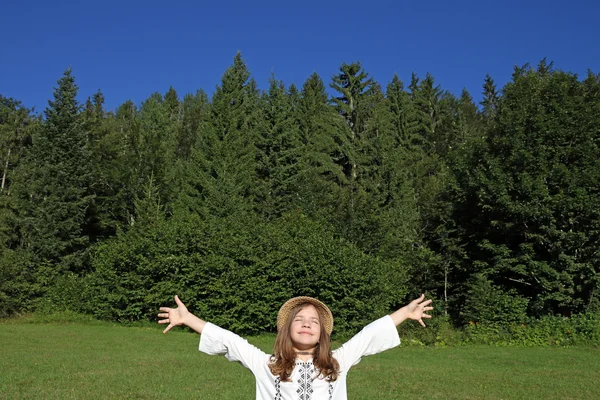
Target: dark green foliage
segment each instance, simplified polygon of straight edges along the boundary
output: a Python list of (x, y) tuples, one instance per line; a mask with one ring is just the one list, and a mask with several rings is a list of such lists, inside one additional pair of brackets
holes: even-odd
[(597, 91), (598, 81), (593, 76), (582, 83), (572, 74), (548, 70), (543, 65), (539, 72), (528, 68), (516, 69), (513, 81), (505, 87), (486, 145), (475, 147), (463, 162), (456, 164), (455, 171), (459, 187), (452, 197), (454, 208), (453, 218), (458, 224), (456, 233), (460, 235), (466, 262), (472, 268), (463, 270), (462, 281), (474, 272), (482, 272), (501, 288), (511, 288), (529, 301), (528, 315), (543, 315), (549, 313), (569, 314), (586, 311), (598, 286), (598, 260), (600, 193), (597, 184), (600, 171), (598, 140), (600, 121), (596, 114), (598, 96), (588, 94)]
[(135, 227), (126, 234), (98, 247), (93, 254), (95, 272), (86, 280), (88, 302), (85, 310), (100, 318), (124, 321), (153, 318), (159, 306), (171, 303), (173, 294), (178, 294), (188, 307), (204, 318), (241, 333), (251, 333), (274, 329), (277, 310), (290, 296), (301, 295), (317, 296), (331, 306), (336, 316), (336, 332), (342, 334), (354, 331), (377, 315), (382, 315), (397, 298), (406, 294), (406, 273), (394, 266), (365, 255), (349, 243), (337, 239), (328, 229), (300, 214), (291, 214), (268, 225), (252, 218), (213, 218), (203, 222), (197, 219), (167, 222), (159, 220), (147, 227)]
[(81, 115), (83, 129), (88, 137), (87, 147), (91, 158), (91, 189), (95, 197), (95, 201), (90, 211), (90, 222), (87, 232), (92, 243), (114, 235), (119, 227), (127, 223), (128, 211), (127, 197), (129, 168), (124, 168), (130, 155), (125, 133), (121, 132), (113, 114), (107, 113), (104, 108), (104, 96), (99, 90), (92, 99), (88, 99), (84, 110)]
[(210, 114), (192, 151), (190, 161), (182, 172), (186, 174), (184, 187), (179, 198), (179, 207), (206, 216), (210, 215), (225, 216), (248, 210), (264, 188), (263, 184), (256, 178), (258, 168), (257, 159), (257, 131), (260, 120), (260, 111), (257, 91), (244, 62), (239, 52), (234, 59), (234, 63), (224, 74), (221, 84), (214, 93), (210, 110)]
[[(267, 218), (277, 216), (294, 208), (295, 194), (294, 180), (302, 170), (300, 163), (301, 151), (300, 131), (295, 117), (294, 98), (288, 94), (283, 83), (271, 77), (269, 91), (262, 94), (261, 102), (263, 122), (258, 129), (259, 133), (257, 143), (258, 157), (257, 155), (258, 166), (257, 175), (262, 182), (263, 190), (259, 195), (258, 208)], [(293, 96), (298, 96), (295, 87), (292, 92)]]
[(179, 129), (179, 133), (176, 150), (176, 155), (178, 159), (189, 160), (192, 150), (196, 143), (200, 130), (201, 124), (207, 119), (208, 105), (208, 97), (204, 91), (199, 90), (193, 95), (189, 94), (185, 96), (182, 104), (183, 114), (182, 124)]
[(477, 274), (472, 277), (464, 306), (461, 313), (462, 321), (473, 323), (472, 322), (494, 324), (517, 324), (524, 323), (527, 319), (527, 312), (528, 300), (519, 296), (515, 291), (505, 291), (495, 286), (486, 278), (483, 275)]
[(487, 119), (493, 119), (496, 115), (498, 107), (499, 99), (499, 94), (496, 88), (493, 78), (489, 75), (486, 75), (483, 87), (483, 99), (481, 102), (482, 108), (483, 106), (482, 112), (483, 116)]
[(82, 272), (85, 268), (84, 257), (89, 241), (86, 231), (90, 216), (88, 212), (93, 202), (93, 194), (91, 188), (91, 166), (86, 134), (83, 129), (79, 115), (79, 105), (76, 100), (77, 87), (69, 69), (59, 81), (54, 96), (45, 112), (46, 119), (41, 129), (34, 131), (32, 147), (25, 161), (21, 165), (17, 175), (19, 186), (15, 187), (20, 224), (20, 230), (22, 247), (33, 254), (35, 261), (55, 263), (60, 266), (57, 272), (67, 270)]
[(31, 115), (32, 110), (25, 108), (20, 102), (10, 98), (6, 98), (0, 95), (0, 148), (3, 150), (0, 154), (0, 169), (1, 173), (0, 182), (0, 194), (5, 195), (10, 195), (10, 184), (13, 178), (14, 172), (22, 160), (26, 150), (31, 144), (31, 132), (36, 122)]
[(33, 268), (34, 264), (29, 253), (23, 250), (3, 249), (0, 255), (0, 318), (10, 316), (16, 313), (32, 309), (32, 298), (35, 298), (36, 292), (37, 271)]
[[(397, 75), (384, 89), (358, 63), (343, 64), (329, 85), (337, 93), (331, 99), (321, 78), (315, 73), (298, 89), (272, 77), (267, 91), (259, 91), (241, 55), (237, 54), (210, 100), (202, 90), (181, 97), (174, 89), (152, 95), (138, 107), (128, 100), (114, 112), (105, 110), (103, 92), (95, 92), (81, 108), (76, 100), (77, 88), (70, 70), (65, 72), (42, 119), (15, 100), (0, 97), (0, 305), (2, 316), (30, 310), (84, 312), (105, 319), (120, 321), (154, 320), (158, 306), (171, 303), (176, 293), (201, 317), (242, 333), (273, 330), (278, 307), (291, 295), (313, 295), (328, 303), (336, 316), (336, 331), (341, 337), (425, 291), (436, 299), (435, 315), (445, 314), (425, 333), (410, 332), (416, 343), (444, 345), (462, 340), (450, 325), (467, 324), (468, 341), (534, 343), (578, 343), (598, 332), (588, 328), (600, 310), (600, 188), (600, 80), (592, 71), (584, 79), (555, 69), (545, 59), (535, 68), (515, 68), (512, 81), (499, 90), (489, 75), (485, 77), (480, 109), (466, 89), (457, 97), (442, 89), (429, 73), (422, 79), (413, 73), (407, 89)], [(566, 325), (546, 315), (577, 315)], [(578, 334), (571, 342), (568, 331), (573, 327)]]
[(524, 323), (502, 324), (486, 323), (469, 323), (466, 327), (464, 333), (464, 341), (468, 343), (485, 344), (500, 346), (591, 346), (597, 346), (600, 342), (600, 319), (597, 314), (577, 314), (567, 318), (560, 316), (546, 316), (536, 319), (529, 320)]
[(31, 114), (31, 110), (27, 109), (19, 102), (13, 99), (0, 96), (0, 194), (0, 254), (6, 249), (17, 247), (19, 242), (18, 227), (18, 219), (15, 212), (15, 196), (11, 186), (15, 178), (16, 172), (23, 161), (26, 153), (31, 145), (31, 137), (34, 130), (38, 128), (38, 123)]
[(140, 190), (151, 178), (155, 180), (160, 190), (161, 199), (166, 202), (172, 194), (171, 185), (172, 170), (177, 142), (178, 101), (175, 93), (171, 87), (168, 100), (163, 98), (159, 93), (155, 93), (142, 103), (139, 113), (140, 132), (137, 150), (136, 171), (137, 189)]
[[(3, 224), (11, 234), (2, 238), (5, 243), (0, 251), (0, 300), (5, 314), (33, 308), (54, 284), (59, 276), (66, 273), (84, 274), (88, 271), (87, 250), (90, 242), (89, 233), (92, 219), (91, 212), (94, 202), (94, 196), (91, 186), (91, 159), (88, 147), (88, 138), (83, 128), (79, 114), (80, 108), (76, 100), (77, 89), (71, 71), (67, 70), (59, 81), (45, 114), (46, 119), (41, 126), (35, 125), (31, 132), (31, 146), (21, 148), (15, 153), (22, 155), (10, 184), (10, 191), (1, 195)], [(15, 118), (12, 144), (20, 139), (19, 130), (27, 120)], [(15, 108), (12, 117), (23, 115)]]
[(291, 189), (295, 194), (297, 207), (309, 215), (320, 215), (326, 218), (332, 216), (335, 210), (336, 202), (340, 195), (342, 187), (347, 184), (347, 179), (343, 171), (340, 167), (340, 163), (345, 158), (344, 145), (347, 141), (347, 131), (344, 127), (343, 119), (328, 104), (328, 98), (323, 80), (314, 72), (304, 84), (294, 111), (300, 133), (300, 145), (298, 149), (299, 162), (301, 169), (290, 178)]

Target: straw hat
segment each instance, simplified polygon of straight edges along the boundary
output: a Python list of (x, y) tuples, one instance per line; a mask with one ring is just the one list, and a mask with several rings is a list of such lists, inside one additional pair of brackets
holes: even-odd
[(330, 336), (333, 329), (333, 316), (329, 308), (322, 302), (314, 298), (306, 296), (299, 296), (301, 297), (296, 297), (289, 300), (283, 304), (278, 313), (277, 322), (277, 328), (279, 332), (287, 323), (292, 310), (297, 306), (304, 304), (310, 304), (314, 306), (318, 312), (322, 323), (326, 331)]

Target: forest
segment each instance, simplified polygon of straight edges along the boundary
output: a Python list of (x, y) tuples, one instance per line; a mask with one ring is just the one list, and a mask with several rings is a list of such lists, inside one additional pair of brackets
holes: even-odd
[(155, 321), (156, 311), (176, 294), (199, 316), (242, 334), (274, 331), (278, 306), (294, 295), (315, 296), (330, 306), (336, 318), (335, 333), (351, 332), (422, 293), (434, 299), (435, 312), (457, 328), (474, 324), (521, 324), (550, 316), (570, 317), (600, 314), (600, 75), (590, 70), (584, 77), (558, 69), (545, 59), (536, 66), (515, 67), (509, 82), (500, 89), (489, 75), (483, 80), (479, 103), (465, 90), (458, 96), (442, 88), (431, 74), (413, 75), (408, 83), (393, 75), (388, 83), (376, 82), (359, 62), (343, 63), (327, 81), (314, 72), (300, 87), (271, 77), (268, 89), (258, 87), (239, 52), (210, 97), (203, 89), (182, 96), (172, 88), (165, 93), (154, 93), (139, 105), (127, 100), (114, 110), (107, 110), (101, 90), (79, 103), (75, 71), (68, 69), (59, 79), (46, 109), (39, 115), (16, 99), (0, 96), (0, 318), (33, 312), (70, 311), (116, 322)]

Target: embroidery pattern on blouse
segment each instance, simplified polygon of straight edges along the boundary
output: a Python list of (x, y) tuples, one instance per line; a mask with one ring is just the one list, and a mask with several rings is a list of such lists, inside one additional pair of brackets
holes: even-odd
[(299, 400), (310, 400), (313, 392), (312, 383), (314, 379), (315, 370), (312, 362), (301, 362), (296, 364), (299, 369), (299, 375), (298, 382), (299, 386), (297, 390)]
[[(311, 400), (312, 395), (314, 390), (313, 389), (312, 384), (315, 378), (315, 369), (313, 363), (309, 361), (310, 362), (297, 362), (296, 365), (299, 369), (299, 377), (297, 381), (299, 386), (297, 390), (298, 396), (298, 400)], [(275, 396), (274, 400), (283, 400), (281, 392), (281, 380), (279, 376), (277, 376), (274, 383), (275, 389)], [(329, 400), (332, 400), (333, 392), (333, 383), (328, 381)]]
[(282, 400), (281, 387), (281, 380), (279, 376), (275, 378), (275, 390), (276, 388), (275, 400)]

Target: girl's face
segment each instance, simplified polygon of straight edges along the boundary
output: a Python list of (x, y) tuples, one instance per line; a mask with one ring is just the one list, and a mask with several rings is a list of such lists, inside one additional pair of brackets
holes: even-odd
[(308, 305), (300, 310), (292, 320), (290, 327), (290, 335), (294, 349), (301, 351), (311, 350), (316, 346), (319, 341), (321, 333), (321, 325), (318, 312), (315, 307), (311, 305)]

